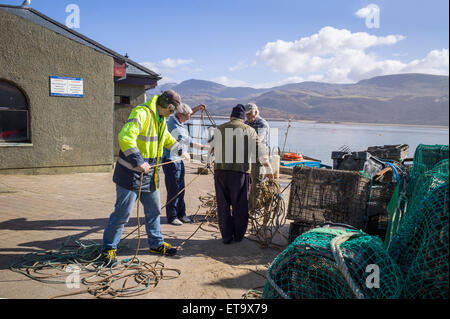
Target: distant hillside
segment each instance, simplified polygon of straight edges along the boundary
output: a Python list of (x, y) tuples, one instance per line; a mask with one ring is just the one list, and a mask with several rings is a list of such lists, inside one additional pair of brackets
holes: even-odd
[(206, 104), (213, 115), (223, 115), (228, 116), (235, 105), (239, 103), (255, 102), (262, 110), (262, 116), (268, 118), (286, 118), (290, 116), (297, 119), (324, 121), (335, 121), (402, 124), (449, 125), (449, 77), (423, 74), (397, 74), (377, 77), (360, 81), (354, 84), (338, 84), (315, 82), (308, 82), (294, 83), (267, 89), (256, 89), (248, 87), (228, 87), (214, 82), (194, 79), (177, 84), (173, 83), (162, 85), (148, 92), (148, 96), (169, 89), (175, 89), (182, 97), (183, 101), (192, 106), (202, 103)]

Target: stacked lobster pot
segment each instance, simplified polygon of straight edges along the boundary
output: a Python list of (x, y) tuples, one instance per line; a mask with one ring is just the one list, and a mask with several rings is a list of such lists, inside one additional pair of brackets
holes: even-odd
[[(306, 168), (302, 169), (298, 167), (294, 168), (292, 185), (287, 218), (293, 219), (290, 229), (289, 235), (291, 243), (299, 235), (326, 222), (335, 222), (350, 225), (373, 235), (377, 235), (384, 239), (388, 225), (389, 215), (388, 206), (398, 182), (401, 163), (405, 160), (408, 154), (408, 144), (395, 145), (373, 146), (364, 151), (356, 152), (351, 152), (347, 150), (332, 152), (333, 170)], [(383, 157), (379, 158), (366, 150), (370, 150)]]
[(368, 221), (367, 210), (369, 198), (371, 182), (368, 178), (355, 171), (332, 170), (310, 167), (298, 166), (293, 168), (293, 173), (287, 218), (295, 221), (291, 224), (290, 231), (290, 240), (293, 241), (296, 237), (313, 228), (319, 227), (328, 222), (350, 225), (358, 229), (365, 230)]
[(377, 235), (384, 239), (387, 230), (389, 217), (388, 206), (402, 173), (404, 174), (406, 170), (403, 164), (405, 160), (407, 160), (409, 148), (408, 144), (400, 144), (396, 145), (370, 146), (365, 150), (358, 152), (332, 152), (333, 169), (339, 169), (359, 171), (371, 179), (371, 186), (367, 211), (367, 216), (368, 220), (365, 231), (372, 235)]

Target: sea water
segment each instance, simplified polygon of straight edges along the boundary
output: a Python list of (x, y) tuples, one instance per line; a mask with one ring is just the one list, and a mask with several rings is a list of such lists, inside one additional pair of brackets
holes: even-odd
[[(330, 155), (334, 151), (338, 151), (342, 148), (355, 152), (364, 150), (371, 146), (376, 146), (405, 144), (409, 144), (409, 157), (413, 157), (416, 149), (419, 144), (440, 144), (449, 145), (449, 127), (418, 126), (407, 125), (344, 123), (324, 123), (301, 121), (291, 122), (288, 130), (289, 123), (287, 121), (268, 121), (270, 127), (272, 136), (270, 138), (272, 151), (278, 148), (287, 152), (296, 152), (321, 161), (323, 164), (332, 166), (333, 162)], [(194, 137), (202, 135), (207, 136), (207, 133), (199, 134), (198, 128), (189, 131)], [(216, 121), (218, 125), (226, 122), (226, 120), (220, 119)], [(194, 139), (197, 142), (206, 142)]]
[(323, 164), (332, 166), (331, 152), (338, 150), (343, 147), (355, 152), (364, 150), (371, 146), (377, 146), (403, 144), (409, 144), (409, 157), (413, 157), (416, 149), (419, 144), (449, 144), (449, 127), (435, 127), (400, 125), (356, 124), (340, 124), (305, 122), (292, 122), (286, 137), (286, 133), (288, 126), (288, 122), (276, 121), (270, 121), (269, 124), (272, 128), (277, 128), (279, 148), (282, 149), (286, 138), (285, 150), (299, 153), (317, 159), (321, 160)]

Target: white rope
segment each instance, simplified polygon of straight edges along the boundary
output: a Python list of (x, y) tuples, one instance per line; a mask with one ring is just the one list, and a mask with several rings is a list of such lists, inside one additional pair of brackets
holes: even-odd
[(339, 269), (343, 275), (345, 279), (349, 285), (353, 293), (357, 299), (365, 299), (365, 297), (357, 285), (353, 280), (349, 272), (347, 267), (341, 250), (340, 245), (354, 236), (359, 235), (359, 233), (347, 233), (333, 238), (330, 244), (333, 255)]
[(267, 279), (269, 283), (283, 299), (291, 299), (290, 296), (287, 295), (275, 282), (272, 278), (270, 273), (273, 266), (277, 258), (276, 258), (269, 267), (267, 273)]

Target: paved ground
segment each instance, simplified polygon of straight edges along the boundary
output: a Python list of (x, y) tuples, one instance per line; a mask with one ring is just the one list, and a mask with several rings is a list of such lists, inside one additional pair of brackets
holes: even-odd
[[(112, 211), (115, 199), (115, 186), (112, 180), (112, 173), (92, 173), (88, 174), (24, 176), (0, 176), (0, 298), (48, 298), (85, 289), (83, 285), (78, 289), (67, 288), (65, 284), (48, 284), (34, 281), (9, 269), (11, 264), (20, 260), (22, 256), (28, 253), (60, 248), (62, 244), (68, 240), (93, 240), (100, 243), (107, 220)], [(257, 242), (247, 239), (242, 242), (229, 245), (222, 244), (220, 234), (200, 229), (192, 238), (183, 245), (177, 257), (168, 257), (161, 260), (167, 267), (181, 269), (181, 275), (176, 279), (164, 280), (147, 294), (137, 298), (179, 298), (183, 299), (218, 298), (241, 298), (244, 293), (253, 288), (260, 290), (265, 281), (262, 276), (273, 259), (279, 254), (280, 250), (269, 248), (263, 249)], [(200, 175), (186, 191), (186, 199), (188, 215), (194, 214), (200, 205), (199, 196), (214, 192), (214, 188), (212, 175)], [(166, 240), (175, 246), (180, 244), (198, 228), (198, 224), (186, 224), (182, 226), (173, 226), (166, 223), (164, 209), (161, 218), (161, 228)], [(133, 235), (124, 241), (129, 248), (122, 251), (119, 258), (132, 257), (137, 243), (137, 237)], [(158, 258), (147, 253), (147, 244), (144, 236), (139, 254), (140, 259), (150, 262)], [(197, 177), (197, 164), (187, 164), (186, 183)], [(135, 229), (137, 224), (135, 208), (132, 218), (124, 231), (124, 236)], [(165, 203), (166, 195), (163, 177), (161, 183), (161, 203)], [(93, 298), (93, 296), (85, 293), (65, 298)], [(289, 182), (290, 176), (281, 175), (280, 180), (282, 186)], [(281, 245), (288, 245), (285, 238), (278, 236), (275, 242)], [(282, 232), (287, 236), (289, 220)], [(284, 196), (287, 205), (289, 195), (287, 190)]]

